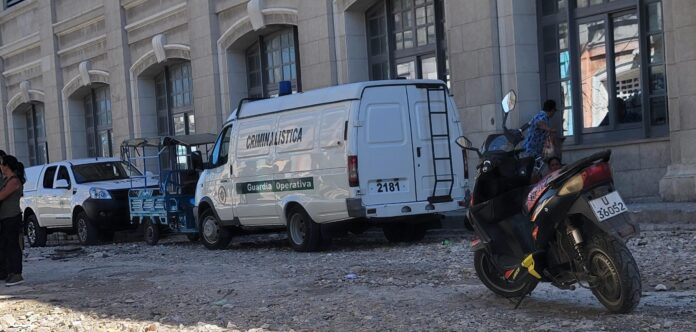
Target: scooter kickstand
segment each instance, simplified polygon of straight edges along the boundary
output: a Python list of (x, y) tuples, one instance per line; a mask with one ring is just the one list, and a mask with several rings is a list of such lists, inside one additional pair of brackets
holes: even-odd
[(524, 299), (527, 295), (526, 293), (524, 294), (520, 297), (519, 298), (519, 299), (515, 305), (514, 309), (516, 310), (520, 306)]

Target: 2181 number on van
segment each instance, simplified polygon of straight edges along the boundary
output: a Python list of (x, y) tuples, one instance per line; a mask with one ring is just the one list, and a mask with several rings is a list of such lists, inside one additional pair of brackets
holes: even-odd
[(395, 179), (391, 180), (381, 180), (371, 181), (369, 184), (369, 193), (386, 193), (403, 192), (407, 191), (407, 187), (406, 182), (401, 179)]

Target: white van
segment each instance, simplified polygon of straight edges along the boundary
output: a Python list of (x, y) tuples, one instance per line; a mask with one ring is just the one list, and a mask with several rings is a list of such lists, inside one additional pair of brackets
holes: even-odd
[(359, 221), (383, 225), (385, 235), (392, 241), (419, 240), (427, 230), (417, 222), (429, 220), (430, 216), (459, 209), (463, 203), (467, 181), (464, 177), (464, 155), (454, 140), (461, 135), (457, 109), (444, 83), (432, 80), (389, 80), (365, 82), (331, 87), (264, 100), (242, 103), (228, 118), (211, 153), (208, 167), (201, 175), (197, 186), (194, 209), (205, 246), (212, 249), (227, 247), (233, 227), (250, 228), (276, 226), (287, 226), (289, 242), (298, 251), (312, 251), (320, 249), (330, 238), (322, 225), (342, 221)]

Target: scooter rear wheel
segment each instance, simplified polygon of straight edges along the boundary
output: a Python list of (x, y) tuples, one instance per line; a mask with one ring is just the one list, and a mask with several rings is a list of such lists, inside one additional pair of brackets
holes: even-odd
[(631, 253), (625, 245), (612, 237), (602, 234), (592, 238), (588, 246), (588, 264), (591, 273), (598, 279), (592, 287), (592, 291), (596, 298), (612, 313), (629, 313), (639, 304), (642, 290), (641, 279), (637, 265)]
[(474, 260), (475, 270), (478, 277), (486, 287), (497, 295), (507, 298), (517, 298), (532, 292), (536, 287), (539, 281), (530, 276), (523, 277), (515, 281), (509, 281), (503, 276), (493, 264), (486, 250), (477, 250), (474, 255)]

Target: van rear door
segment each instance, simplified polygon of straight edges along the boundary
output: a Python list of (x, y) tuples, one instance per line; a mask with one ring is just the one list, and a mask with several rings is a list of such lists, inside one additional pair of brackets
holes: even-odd
[(358, 171), (363, 204), (370, 205), (406, 202), (416, 201), (416, 187), (414, 181), (414, 164), (410, 114), (406, 86), (381, 86), (366, 88), (363, 93), (358, 118)]
[[(457, 154), (453, 151), (452, 141), (457, 138), (459, 133), (457, 125), (454, 120), (456, 111), (448, 101), (447, 91), (443, 84), (417, 84), (407, 86), (415, 160), (415, 186), (418, 201), (428, 200), (433, 203), (451, 201), (452, 190), (456, 181), (453, 171), (454, 165), (458, 166), (462, 164), (461, 153)], [(452, 159), (456, 156), (456, 161)]]

